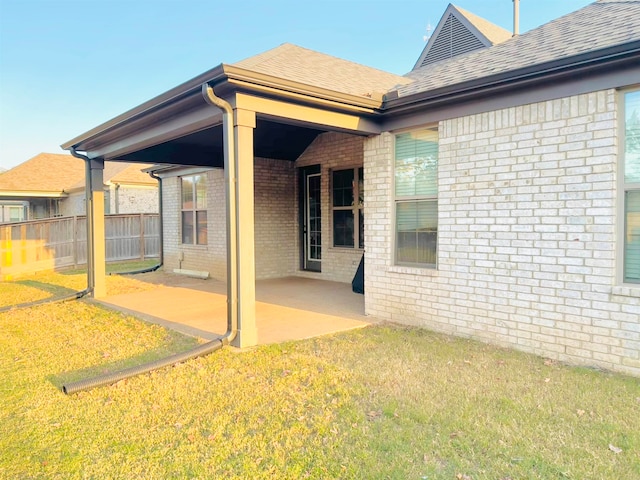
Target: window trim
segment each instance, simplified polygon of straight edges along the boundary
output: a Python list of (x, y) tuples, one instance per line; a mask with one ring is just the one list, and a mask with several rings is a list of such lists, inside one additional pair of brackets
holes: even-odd
[[(207, 230), (207, 238), (205, 243), (198, 243), (198, 231), (197, 227), (198, 223), (198, 212), (205, 212), (207, 215), (207, 225), (208, 223), (208, 197), (207, 186), (208, 180), (207, 171), (192, 173), (178, 176), (179, 183), (180, 197), (179, 219), (180, 227), (179, 240), (181, 246), (202, 247), (206, 247), (208, 244), (208, 227)], [(183, 179), (190, 178), (192, 179), (193, 209), (183, 209)], [(183, 213), (185, 212), (191, 212), (193, 215), (193, 229), (192, 233), (193, 237), (193, 243), (184, 243), (184, 230)], [(202, 177), (205, 183), (205, 204), (204, 208), (197, 208), (197, 182), (194, 181), (195, 177)]]
[(617, 97), (616, 101), (617, 113), (617, 142), (618, 140), (617, 157), (618, 164), (617, 173), (617, 198), (616, 205), (617, 211), (616, 218), (617, 216), (616, 226), (617, 234), (615, 239), (616, 243), (616, 259), (615, 263), (616, 271), (616, 284), (627, 286), (634, 290), (639, 290), (634, 296), (640, 296), (640, 282), (631, 282), (625, 281), (625, 248), (626, 226), (625, 204), (626, 194), (627, 191), (640, 191), (640, 183), (632, 184), (627, 184), (624, 177), (625, 169), (626, 121), (626, 94), (634, 92), (640, 92), (640, 84), (623, 88), (616, 90)]
[[(362, 165), (353, 165), (330, 169), (330, 196), (329, 203), (331, 212), (330, 214), (331, 248), (349, 250), (364, 251), (364, 238), (362, 239), (363, 247), (360, 247), (360, 223), (359, 214), (361, 210), (364, 218), (364, 198), (362, 206), (359, 205), (359, 171), (362, 170), (362, 175), (364, 179), (364, 166)], [(334, 172), (349, 171), (353, 171), (353, 196), (354, 200), (352, 206), (334, 206), (334, 183), (333, 176)], [(335, 245), (334, 214), (335, 211), (351, 211), (354, 216), (353, 231), (353, 238), (354, 242), (353, 246)], [(364, 180), (363, 181), (363, 189), (364, 187)]]
[[(398, 135), (423, 130), (435, 129), (438, 134), (438, 149), (440, 146), (440, 123), (436, 123), (397, 130), (393, 132), (391, 151), (391, 196), (392, 198), (390, 207), (391, 209), (391, 248), (392, 262), (390, 266), (393, 271), (398, 271), (413, 270), (418, 271), (433, 272), (439, 270), (438, 261), (439, 241), (436, 241), (436, 253), (435, 251), (436, 262), (432, 264), (418, 263), (399, 262), (397, 258), (397, 204), (404, 202), (414, 202), (424, 200), (435, 200), (436, 204), (438, 203), (439, 191), (434, 195), (423, 196), (419, 195), (405, 196), (398, 200), (396, 193), (396, 144)], [(438, 151), (438, 161), (436, 179), (436, 184), (438, 183), (439, 177), (440, 156)], [(438, 237), (438, 232), (436, 229), (436, 240)], [(437, 215), (437, 226), (439, 223), (439, 219)]]

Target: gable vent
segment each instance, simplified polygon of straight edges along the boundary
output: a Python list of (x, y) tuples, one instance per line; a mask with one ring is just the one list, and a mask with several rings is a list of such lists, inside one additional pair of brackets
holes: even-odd
[(449, 58), (485, 47), (481, 40), (456, 18), (453, 14), (449, 15), (433, 42), (429, 51), (422, 62), (419, 66), (420, 67), (445, 59)]

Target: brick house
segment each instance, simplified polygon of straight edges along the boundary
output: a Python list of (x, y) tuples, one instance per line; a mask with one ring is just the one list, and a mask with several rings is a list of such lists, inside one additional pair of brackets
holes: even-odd
[[(593, 365), (640, 375), (640, 2), (601, 0), (517, 37), (450, 4), (412, 71), (401, 77), (287, 44), (233, 65), (223, 64), (64, 144), (63, 148), (84, 151), (93, 171), (100, 173), (104, 159), (156, 163), (155, 173), (162, 178), (165, 267), (205, 270), (218, 279), (233, 274), (240, 289), (229, 293), (232, 305), (238, 304), (239, 346), (251, 345), (255, 338), (254, 279), (294, 275), (349, 283), (365, 251), (365, 314), (494, 343), (577, 364)], [(97, 272), (95, 295), (104, 295)]]
[[(83, 161), (66, 154), (41, 153), (9, 170), (0, 175), (0, 223), (18, 222), (64, 216), (85, 215), (85, 166)], [(157, 182), (140, 170), (151, 165), (108, 162), (105, 169), (104, 181), (105, 201), (105, 213), (158, 213), (158, 195)]]

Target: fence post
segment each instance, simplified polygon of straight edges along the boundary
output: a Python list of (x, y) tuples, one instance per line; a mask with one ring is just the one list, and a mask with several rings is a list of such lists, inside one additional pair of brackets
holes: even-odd
[(145, 259), (145, 230), (144, 225), (145, 217), (144, 213), (140, 213), (140, 258), (143, 262)]
[(78, 268), (78, 224), (77, 219), (78, 217), (74, 215), (72, 220), (73, 234), (73, 262), (74, 268)]

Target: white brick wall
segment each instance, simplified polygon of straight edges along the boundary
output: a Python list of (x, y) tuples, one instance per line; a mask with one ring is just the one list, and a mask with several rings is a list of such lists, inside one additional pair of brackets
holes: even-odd
[(616, 234), (615, 230), (617, 153), (616, 92), (609, 90), (448, 120), (439, 123), (440, 149), (439, 161), (438, 270), (393, 266), (393, 136), (389, 133), (365, 140), (365, 191), (366, 289), (365, 307), (367, 314), (507, 346), (577, 364), (593, 365), (640, 375), (640, 289), (615, 286)]
[[(361, 249), (333, 247), (331, 197), (330, 187), (332, 170), (363, 167), (363, 137), (337, 133), (324, 133), (317, 137), (314, 141), (296, 161), (296, 167), (320, 165), (321, 169), (321, 208), (322, 222), (322, 273), (299, 271), (297, 275), (339, 282), (351, 282), (354, 276), (363, 253)], [(296, 252), (299, 252), (299, 225), (296, 221)], [(296, 265), (299, 270), (299, 254), (296, 254)], [(365, 213), (365, 226), (368, 219)], [(295, 182), (296, 190), (299, 182)], [(298, 206), (296, 201), (296, 216)]]
[(60, 214), (63, 216), (69, 216), (84, 215), (86, 210), (85, 199), (85, 191), (73, 193), (68, 196), (68, 197), (61, 200), (60, 203)]
[[(293, 162), (256, 158), (254, 167), (256, 279), (288, 276), (294, 273), (297, 256), (295, 241), (296, 207), (296, 200), (294, 188), (295, 180)], [(226, 278), (226, 215), (224, 171), (220, 169), (213, 169), (206, 172), (208, 185), (207, 205), (208, 237), (208, 245), (185, 245), (181, 244), (180, 219), (180, 177), (170, 177), (163, 179), (164, 239), (164, 263), (167, 271), (179, 268), (209, 272), (212, 277), (220, 279)], [(180, 253), (183, 258), (180, 262)]]
[[(159, 198), (158, 195), (158, 189), (154, 187), (138, 187), (126, 186), (120, 187), (116, 193), (115, 186), (110, 186), (105, 192), (105, 207), (108, 201), (109, 206), (105, 213), (114, 214), (117, 212), (123, 214), (132, 213), (158, 213)], [(85, 193), (83, 189), (82, 191), (71, 193), (68, 197), (61, 200), (60, 205), (60, 212), (62, 216), (85, 215)], [(116, 202), (120, 203), (116, 208)]]
[(255, 191), (255, 240), (256, 278), (275, 278), (293, 275), (297, 267), (298, 251), (296, 245), (296, 231), (297, 223), (296, 210), (297, 198), (295, 194), (295, 174), (294, 163), (290, 161), (262, 159), (258, 158), (255, 163), (254, 171)]
[(112, 185), (109, 192), (110, 210), (110, 214), (119, 213), (123, 214), (132, 213), (158, 213), (158, 189), (155, 187), (144, 187), (122, 186), (117, 189)]
[(178, 268), (202, 271), (208, 271), (212, 277), (222, 279), (226, 277), (226, 236), (225, 215), (224, 172), (220, 169), (213, 169), (206, 172), (208, 189), (207, 196), (207, 229), (208, 241), (207, 245), (183, 245), (181, 241), (181, 200), (180, 178), (176, 177), (163, 178), (163, 231), (164, 253), (164, 268), (168, 271)]

